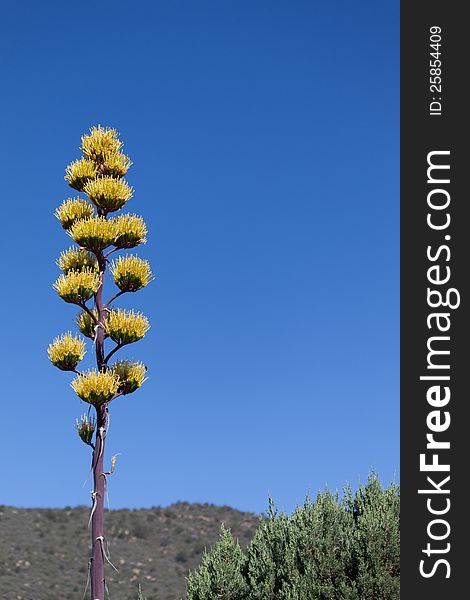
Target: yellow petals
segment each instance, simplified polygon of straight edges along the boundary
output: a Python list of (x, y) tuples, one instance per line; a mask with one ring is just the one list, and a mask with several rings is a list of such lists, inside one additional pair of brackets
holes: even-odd
[(115, 227), (115, 234), (114, 245), (118, 248), (130, 248), (141, 244), (146, 243), (147, 228), (145, 223), (142, 218), (134, 214), (123, 214), (113, 220)]
[(72, 381), (71, 386), (79, 397), (85, 402), (96, 405), (111, 401), (117, 393), (120, 381), (118, 375), (110, 371), (102, 372), (93, 369), (79, 375)]
[(97, 166), (100, 175), (105, 176), (107, 175), (116, 178), (124, 177), (131, 166), (133, 164), (129, 157), (119, 152), (105, 152), (101, 158), (101, 160)]
[(68, 229), (77, 221), (81, 219), (87, 219), (93, 217), (95, 212), (92, 204), (86, 200), (79, 198), (71, 199), (73, 198), (68, 198), (57, 208), (54, 214), (59, 220), (64, 229)]
[(68, 182), (71, 187), (79, 191), (83, 191), (84, 187), (89, 180), (95, 178), (98, 174), (97, 168), (93, 161), (85, 159), (79, 159), (68, 165), (66, 169), (66, 174), (64, 177)]
[(56, 262), (60, 269), (66, 274), (70, 271), (74, 270), (77, 271), (81, 271), (87, 268), (93, 270), (98, 270), (98, 264), (95, 255), (82, 248), (78, 248), (70, 247), (69, 249), (61, 253), (61, 254)]
[(109, 311), (106, 321), (106, 332), (112, 340), (121, 345), (123, 345), (135, 342), (143, 338), (150, 327), (149, 321), (143, 314), (124, 310), (119, 309)]
[(127, 292), (135, 292), (146, 286), (154, 278), (148, 261), (133, 255), (128, 255), (121, 257), (111, 263), (110, 270), (116, 284), (120, 290)]
[(110, 153), (118, 153), (124, 144), (119, 139), (119, 134), (115, 129), (98, 125), (97, 127), (92, 127), (90, 130), (90, 134), (83, 135), (81, 139), (81, 148), (86, 158), (96, 161), (102, 159), (105, 154)]
[(55, 338), (48, 348), (48, 356), (53, 365), (60, 369), (65, 371), (74, 370), (78, 364), (83, 358), (86, 352), (85, 343), (79, 336), (73, 336), (71, 332), (67, 332), (67, 333)]
[(124, 394), (128, 394), (133, 392), (140, 387), (145, 381), (146, 368), (142, 363), (125, 360), (115, 362), (111, 367), (111, 370), (118, 375), (120, 382), (118, 390)]
[(106, 213), (118, 210), (124, 206), (128, 200), (132, 197), (133, 191), (132, 187), (124, 180), (118, 179), (109, 176), (105, 176), (97, 179), (88, 181), (84, 188), (84, 192), (88, 195), (91, 201), (100, 209)]
[(98, 252), (113, 244), (116, 236), (115, 223), (113, 220), (107, 220), (103, 217), (97, 217), (78, 221), (70, 228), (69, 233), (74, 241), (81, 246), (91, 251)]
[(66, 274), (60, 276), (53, 285), (54, 288), (62, 299), (69, 303), (82, 304), (91, 298), (98, 289), (101, 282), (99, 274), (95, 271), (86, 267), (83, 271), (71, 271)]

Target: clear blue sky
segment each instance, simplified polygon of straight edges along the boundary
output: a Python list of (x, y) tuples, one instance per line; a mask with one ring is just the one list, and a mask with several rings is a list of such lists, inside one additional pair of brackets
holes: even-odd
[(124, 300), (121, 305), (141, 309), (153, 323), (147, 338), (121, 354), (145, 361), (151, 377), (142, 390), (113, 403), (107, 455), (122, 452), (110, 484), (111, 507), (148, 507), (182, 500), (227, 504), (242, 509), (263, 512), (269, 493), (286, 511), (327, 484), (333, 489), (365, 479), (372, 466), (386, 483), (399, 476), (399, 189), (398, 184), (399, 104), (398, 1), (165, 1), (149, 2), (31, 2), (3, 5), (0, 32), (2, 63), (0, 100), (2, 185), (2, 414), (0, 503), (24, 506), (63, 506), (89, 503), (89, 489), (82, 487), (89, 465), (89, 453), (74, 431), (74, 421), (85, 409), (69, 386), (71, 376), (50, 366), (45, 349), (54, 336), (73, 327), (76, 309), (60, 300), (51, 286), (58, 274), (55, 259), (70, 243), (52, 212), (71, 192), (63, 178), (66, 164), (79, 156), (80, 134), (97, 123), (117, 127), (135, 164), (127, 177), (137, 192), (127, 207), (147, 219), (150, 241), (139, 253), (151, 262), (158, 279), (145, 290)]

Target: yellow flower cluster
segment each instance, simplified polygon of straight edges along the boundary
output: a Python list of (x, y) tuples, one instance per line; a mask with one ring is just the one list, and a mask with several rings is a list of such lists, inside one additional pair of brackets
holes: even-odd
[(123, 145), (123, 144), (119, 139), (119, 134), (115, 129), (98, 125), (97, 127), (92, 127), (89, 134), (83, 135), (81, 139), (81, 149), (85, 157), (92, 160), (98, 160), (108, 153), (116, 153), (120, 151)]
[(98, 289), (101, 282), (99, 274), (94, 270), (87, 268), (81, 271), (71, 271), (66, 274), (61, 275), (53, 285), (54, 288), (62, 299), (69, 303), (82, 304), (91, 298)]
[(140, 258), (134, 255), (127, 255), (124, 257), (120, 257), (111, 263), (110, 270), (116, 284), (120, 290), (127, 292), (135, 292), (146, 286), (154, 278), (148, 261)]
[(111, 367), (111, 370), (118, 375), (120, 381), (119, 390), (124, 394), (128, 394), (133, 392), (137, 389), (142, 386), (146, 379), (145, 375), (146, 373), (146, 368), (142, 363), (125, 360), (115, 362)]
[(123, 177), (132, 164), (132, 161), (120, 151), (123, 145), (116, 130), (108, 127), (104, 128), (100, 125), (90, 129), (90, 134), (82, 136), (82, 144), (81, 148), (85, 157), (90, 160), (94, 161), (100, 175), (110, 175), (114, 177)]
[[(80, 191), (85, 191), (96, 205), (100, 209), (106, 213), (115, 210), (119, 210), (132, 195), (132, 189), (124, 182), (119, 182), (133, 163), (128, 157), (120, 151), (123, 145), (116, 130), (108, 127), (104, 128), (99, 124), (98, 127), (91, 128), (89, 134), (82, 136), (82, 145), (83, 157), (67, 165), (65, 177), (71, 187)], [(113, 179), (114, 183), (109, 184), (97, 183), (103, 178)], [(95, 187), (89, 185), (94, 182)]]
[(106, 213), (118, 210), (123, 207), (133, 194), (133, 188), (124, 180), (118, 179), (109, 176), (105, 176), (96, 179), (88, 181), (84, 188), (85, 193), (89, 196), (90, 200), (100, 209)]
[(143, 338), (150, 327), (149, 321), (143, 314), (134, 312), (133, 310), (129, 311), (119, 309), (109, 311), (106, 321), (106, 332), (112, 340), (121, 345), (129, 344), (137, 341)]
[(71, 386), (79, 397), (85, 402), (96, 406), (112, 400), (118, 391), (120, 381), (118, 375), (109, 370), (105, 372), (92, 369), (79, 375), (72, 381)]
[(62, 203), (55, 211), (55, 215), (59, 220), (64, 229), (68, 229), (76, 222), (81, 219), (86, 219), (94, 217), (94, 209), (92, 204), (86, 200), (79, 198), (69, 198)]
[(113, 244), (118, 248), (131, 248), (146, 242), (147, 227), (143, 219), (135, 214), (122, 214), (114, 220), (116, 235)]
[(92, 444), (93, 433), (94, 433), (96, 427), (96, 423), (93, 417), (90, 418), (85, 414), (81, 416), (80, 421), (76, 418), (76, 425), (79, 436), (85, 444), (90, 445)]
[(113, 244), (116, 237), (116, 226), (114, 220), (108, 220), (103, 217), (95, 217), (97, 218), (86, 219), (78, 221), (70, 228), (69, 233), (74, 242), (87, 249), (95, 252), (99, 252), (103, 250), (107, 247)]
[(118, 152), (105, 152), (102, 157), (101, 162), (97, 165), (100, 175), (106, 175), (118, 178), (124, 177), (129, 169), (133, 164), (129, 157), (122, 153)]
[(67, 166), (64, 179), (68, 181), (69, 186), (79, 191), (83, 191), (86, 184), (90, 179), (94, 179), (98, 173), (98, 169), (93, 161), (85, 159), (78, 159)]
[(48, 348), (48, 356), (53, 365), (61, 370), (68, 371), (73, 370), (83, 358), (86, 352), (85, 343), (79, 336), (73, 336), (71, 332), (68, 332), (58, 337), (55, 338)]
[(81, 271), (87, 268), (93, 270), (98, 270), (98, 264), (95, 255), (82, 248), (76, 248), (72, 246), (67, 250), (61, 253), (61, 254), (56, 262), (60, 269), (66, 274), (70, 271)]

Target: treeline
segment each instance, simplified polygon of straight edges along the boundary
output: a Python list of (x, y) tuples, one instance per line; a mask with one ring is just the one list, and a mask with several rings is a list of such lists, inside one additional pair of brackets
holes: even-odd
[(362, 485), (354, 494), (349, 486), (345, 488), (341, 497), (328, 491), (320, 492), (313, 503), (309, 498), (289, 516), (277, 510), (270, 499), (267, 517), (262, 520), (252, 540), (244, 552), (228, 528), (222, 527), (219, 541), (204, 555), (200, 566), (189, 575), (186, 600), (399, 600), (399, 563), (400, 533), (399, 522), (400, 494), (399, 485), (382, 486), (376, 474), (371, 474), (366, 485)]

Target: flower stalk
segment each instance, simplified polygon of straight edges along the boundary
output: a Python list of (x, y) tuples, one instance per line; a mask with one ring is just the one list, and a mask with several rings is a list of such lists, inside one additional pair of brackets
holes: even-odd
[[(66, 170), (65, 178), (71, 187), (89, 197), (68, 198), (57, 208), (55, 215), (76, 245), (61, 253), (57, 263), (62, 272), (53, 286), (62, 300), (82, 308), (75, 321), (79, 331), (89, 340), (93, 340), (95, 367), (86, 371), (76, 369), (86, 352), (84, 339), (69, 332), (54, 339), (47, 351), (53, 365), (63, 371), (70, 371), (77, 375), (70, 385), (80, 399), (95, 409), (96, 416), (90, 418), (85, 415), (76, 424), (79, 436), (84, 443), (92, 448), (93, 504), (90, 518), (92, 539), (91, 574), (91, 600), (105, 600), (104, 503), (106, 476), (104, 469), (104, 458), (109, 416), (109, 404), (117, 398), (135, 392), (146, 380), (146, 367), (141, 363), (130, 360), (119, 360), (109, 367), (109, 359), (123, 347), (142, 339), (150, 327), (147, 317), (138, 312), (109, 308), (112, 302), (125, 293), (137, 291), (145, 287), (153, 278), (148, 261), (132, 255), (119, 258), (111, 264), (107, 258), (111, 253), (138, 246), (146, 242), (147, 229), (142, 217), (132, 214), (120, 214), (116, 217), (109, 217), (109, 213), (121, 210), (133, 195), (134, 189), (123, 179), (132, 163), (121, 151), (123, 145), (116, 130), (98, 126), (82, 137), (83, 156), (69, 165)], [(117, 290), (106, 303), (103, 299), (106, 274), (109, 265)], [(117, 344), (106, 354), (105, 344), (108, 338)]]

